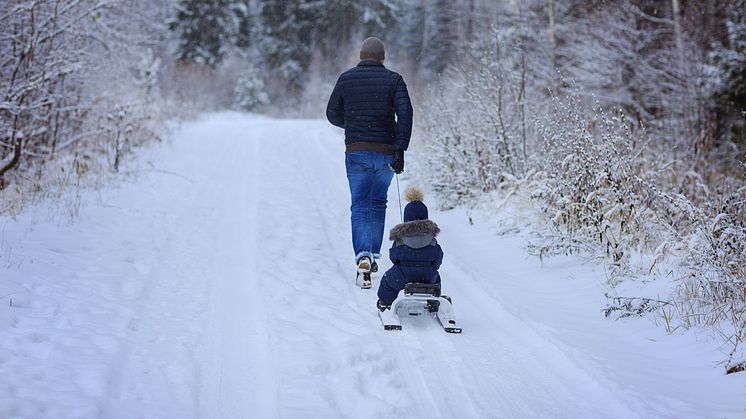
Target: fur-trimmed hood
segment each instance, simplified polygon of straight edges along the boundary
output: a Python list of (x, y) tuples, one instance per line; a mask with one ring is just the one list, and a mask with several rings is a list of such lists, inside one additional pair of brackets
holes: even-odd
[(436, 243), (435, 238), (439, 234), (440, 230), (436, 223), (428, 219), (429, 220), (418, 220), (402, 223), (397, 225), (391, 229), (389, 238), (391, 241), (400, 242), (409, 247), (416, 248), (421, 248)]

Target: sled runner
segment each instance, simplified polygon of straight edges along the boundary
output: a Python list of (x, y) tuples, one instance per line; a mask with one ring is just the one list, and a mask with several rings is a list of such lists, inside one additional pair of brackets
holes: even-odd
[(457, 326), (450, 297), (440, 294), (440, 284), (411, 283), (406, 285), (402, 296), (398, 297), (392, 304), (390, 309), (378, 313), (385, 330), (401, 330), (402, 326), (400, 320), (401, 316), (432, 316), (436, 317), (445, 331), (449, 333), (461, 333), (462, 329)]

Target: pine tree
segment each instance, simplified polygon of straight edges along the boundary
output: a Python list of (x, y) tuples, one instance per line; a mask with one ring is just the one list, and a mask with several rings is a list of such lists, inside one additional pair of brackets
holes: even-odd
[(259, 76), (258, 71), (250, 64), (238, 79), (234, 91), (236, 104), (240, 109), (248, 111), (253, 111), (269, 102), (269, 99), (265, 91), (265, 87), (263, 82)]
[(181, 61), (203, 64), (213, 67), (222, 61), (232, 28), (229, 4), (228, 0), (179, 0), (176, 6), (176, 13), (170, 24), (170, 29), (178, 34), (179, 44), (177, 51), (177, 58)]
[(254, 20), (251, 11), (251, 0), (235, 0), (231, 6), (231, 14), (233, 18), (233, 22), (232, 26), (234, 30), (232, 44), (242, 50), (247, 50), (252, 46), (254, 39), (254, 31), (255, 33)]
[(424, 39), (425, 17), (425, 8), (423, 4), (423, 0), (408, 0), (404, 5), (404, 10), (402, 14), (401, 19), (399, 41), (404, 53), (416, 62), (420, 62), (422, 56)]
[(455, 16), (455, 11), (451, 0), (435, 0), (428, 6), (425, 27), (425, 36), (424, 59), (422, 60), (427, 70), (436, 76), (440, 76), (448, 66), (455, 54), (456, 46), (458, 41), (457, 30), (457, 22)]
[[(350, 41), (353, 31), (357, 29), (360, 19), (356, 4), (347, 0), (325, 0), (314, 7), (312, 13), (314, 36), (315, 41), (325, 54), (333, 56)], [(329, 22), (335, 22), (331, 26)]]
[(377, 36), (385, 40), (387, 31), (397, 22), (397, 13), (400, 8), (402, 1), (382, 0), (368, 0), (370, 1), (356, 3), (357, 8), (360, 21), (363, 22), (363, 28), (370, 36)]
[(304, 75), (310, 65), (311, 57), (311, 46), (312, 12), (309, 0), (266, 0), (261, 5), (260, 14), (263, 26), (262, 47), (266, 61), (292, 89), (298, 89), (302, 86)]
[[(396, 31), (397, 23), (399, 23), (398, 16), (405, 0), (371, 0), (364, 2), (354, 2), (347, 0), (316, 0), (303, 3), (304, 19), (310, 28), (309, 35), (315, 51), (319, 51), (330, 61), (338, 62), (341, 57), (344, 62), (348, 55), (339, 56), (348, 52), (349, 47), (357, 48), (360, 41), (369, 36), (376, 36), (380, 38), (387, 44), (395, 45), (397, 40)], [(352, 39), (353, 35), (357, 36), (361, 39)]]
[(712, 42), (714, 48), (709, 57), (712, 67), (716, 69), (716, 74), (708, 84), (712, 92), (712, 106), (715, 110), (717, 129), (717, 137), (722, 142), (731, 142), (740, 145), (739, 157), (743, 155), (746, 144), (746, 12), (746, 0), (737, 0), (727, 5), (724, 25), (725, 29), (725, 35), (722, 42)]

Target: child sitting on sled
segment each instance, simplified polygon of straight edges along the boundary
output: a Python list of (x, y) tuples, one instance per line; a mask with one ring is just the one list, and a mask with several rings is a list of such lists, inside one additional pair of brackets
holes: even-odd
[(438, 270), (442, 262), (443, 252), (436, 239), (440, 230), (436, 223), (428, 219), (428, 210), (423, 201), (424, 193), (419, 189), (411, 186), (405, 193), (405, 200), (409, 202), (404, 209), (403, 218), (404, 222), (391, 229), (389, 239), (394, 242), (389, 252), (389, 257), (394, 265), (383, 275), (378, 291), (378, 298), (377, 307), (382, 312), (389, 309), (401, 290), (405, 288), (406, 284), (414, 282), (433, 284), (440, 284), (440, 278)]

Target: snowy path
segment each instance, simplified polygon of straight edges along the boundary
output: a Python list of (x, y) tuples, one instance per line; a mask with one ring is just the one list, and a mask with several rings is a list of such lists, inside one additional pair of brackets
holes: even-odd
[[(589, 278), (600, 275), (566, 258), (544, 268), (524, 255), (518, 238), (499, 238), (484, 229), (468, 226), (462, 212), (430, 213), (443, 230), (441, 242), (446, 255), (442, 271), (445, 292), (452, 296), (463, 335), (446, 335), (432, 322), (406, 323), (403, 333), (383, 332), (375, 312), (375, 290), (361, 291), (352, 284), (348, 212), (349, 202), (340, 135), (323, 121), (280, 121), (221, 113), (181, 127), (173, 144), (158, 151), (158, 172), (103, 194), (101, 204), (83, 212), (75, 226), (42, 225), (27, 234), (20, 255), (6, 257), (11, 279), (0, 292), (27, 295), (27, 310), (2, 307), (0, 337), (13, 345), (0, 346), (0, 417), (209, 418), (327, 418), (720, 417), (741, 415), (746, 382), (743, 377), (725, 377), (701, 359), (695, 368), (679, 365), (705, 355), (689, 338), (665, 340), (658, 330), (641, 323), (611, 325), (600, 317), (601, 292)], [(393, 186), (390, 195), (389, 228), (399, 218)], [(36, 363), (31, 378), (14, 371)], [(42, 295), (52, 308), (39, 315)], [(21, 230), (17, 222), (5, 228)]]

